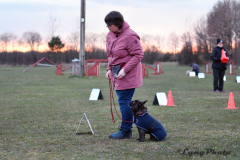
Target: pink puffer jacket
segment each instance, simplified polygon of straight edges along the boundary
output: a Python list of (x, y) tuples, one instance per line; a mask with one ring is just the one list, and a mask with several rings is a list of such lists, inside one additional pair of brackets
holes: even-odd
[(107, 36), (106, 44), (108, 60), (108, 66), (107, 70), (111, 70), (113, 66), (120, 64), (126, 64), (123, 68), (126, 73), (125, 77), (121, 79), (115, 79), (112, 74), (112, 78), (114, 85), (115, 90), (122, 90), (136, 88), (142, 86), (142, 68), (141, 61), (143, 57), (143, 50), (140, 43), (140, 39), (138, 35), (131, 29), (127, 22), (124, 21), (123, 26), (120, 33), (116, 34), (112, 32), (109, 32)]

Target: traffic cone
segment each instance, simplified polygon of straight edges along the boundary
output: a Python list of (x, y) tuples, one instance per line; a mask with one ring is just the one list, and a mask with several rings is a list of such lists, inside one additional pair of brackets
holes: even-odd
[(231, 91), (229, 95), (228, 107), (224, 109), (239, 109), (235, 107), (235, 104), (233, 94)]
[(175, 106), (173, 101), (172, 92), (173, 91), (169, 90), (168, 95), (167, 106)]
[(222, 49), (221, 53), (221, 57), (220, 60), (221, 58), (221, 63), (227, 63), (229, 59), (226, 55), (224, 50)]

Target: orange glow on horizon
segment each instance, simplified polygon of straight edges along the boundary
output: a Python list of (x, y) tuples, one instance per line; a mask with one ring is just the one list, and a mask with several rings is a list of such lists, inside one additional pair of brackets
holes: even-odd
[[(28, 46), (24, 45), (25, 46), (17, 46), (11, 47), (13, 46), (8, 46), (6, 51), (9, 52), (17, 51), (20, 52), (27, 53), (25, 52), (30, 52), (31, 50), (32, 49)], [(34, 49), (34, 51), (41, 52), (46, 52), (51, 50), (49, 49), (48, 45), (41, 45), (37, 48), (36, 46)], [(63, 52), (73, 49), (71, 50), (75, 50), (75, 48), (67, 45), (62, 49), (60, 50)], [(93, 51), (92, 47), (90, 47), (86, 45), (85, 48), (85, 50), (89, 52)], [(160, 51), (157, 51), (164, 54), (167, 53), (172, 53), (172, 51), (168, 50), (164, 50)], [(101, 46), (96, 45), (95, 48), (98, 49), (103, 49), (106, 53), (106, 48), (104, 48)], [(143, 51), (146, 52), (147, 48), (150, 48), (147, 46), (142, 45)], [(176, 51), (176, 53), (179, 53), (182, 49), (182, 47), (179, 47)], [(193, 50), (195, 51), (196, 49), (197, 48), (193, 46)], [(3, 53), (4, 49), (0, 49), (0, 53), (2, 51)], [(79, 47), (78, 45), (77, 50), (79, 53)], [(150, 50), (152, 51), (151, 47)]]

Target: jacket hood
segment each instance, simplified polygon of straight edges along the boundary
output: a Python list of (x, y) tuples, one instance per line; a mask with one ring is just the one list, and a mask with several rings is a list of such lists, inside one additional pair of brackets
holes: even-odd
[(124, 20), (123, 25), (121, 31), (121, 32), (129, 28), (130, 27), (128, 23), (125, 21)]
[(114, 33), (116, 36), (117, 37), (120, 35), (126, 30), (130, 27), (128, 23), (125, 21), (123, 23), (122, 30), (121, 28), (120, 32)]

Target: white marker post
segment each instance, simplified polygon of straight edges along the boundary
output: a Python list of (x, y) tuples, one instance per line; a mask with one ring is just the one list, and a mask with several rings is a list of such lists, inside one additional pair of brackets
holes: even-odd
[(84, 114), (81, 119), (77, 128), (76, 133), (77, 135), (77, 132), (80, 126), (82, 120), (85, 115), (85, 117), (88, 123), (92, 133), (94, 136), (94, 133), (90, 123), (85, 113)]
[(154, 97), (153, 104), (151, 105), (155, 105), (166, 106), (167, 104), (167, 97), (165, 93), (163, 92), (159, 92), (157, 93), (156, 93)]
[(92, 89), (89, 99), (90, 100), (103, 100), (104, 99), (102, 93), (100, 89)]
[(190, 72), (189, 73), (189, 77), (195, 77), (196, 75), (196, 73), (192, 71)]
[(239, 83), (240, 83), (240, 76), (236, 76), (236, 82)]
[(198, 78), (205, 78), (205, 74), (203, 73), (198, 73)]
[(230, 69), (229, 67), (230, 71), (230, 74), (232, 74), (232, 64), (230, 64)]

